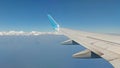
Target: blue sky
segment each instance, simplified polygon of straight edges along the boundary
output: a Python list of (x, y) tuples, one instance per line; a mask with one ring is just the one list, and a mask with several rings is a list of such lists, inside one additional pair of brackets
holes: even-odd
[(52, 29), (47, 17), (47, 14), (51, 14), (60, 25), (62, 27), (86, 31), (98, 32), (109, 33), (120, 33), (119, 28), (120, 30), (120, 1), (118, 0), (0, 0), (0, 31), (16, 30), (31, 31), (35, 30), (36, 31), (52, 31)]

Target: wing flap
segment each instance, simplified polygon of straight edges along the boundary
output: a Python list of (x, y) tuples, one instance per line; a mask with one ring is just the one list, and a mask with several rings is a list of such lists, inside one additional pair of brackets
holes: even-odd
[(115, 68), (120, 68), (120, 59), (115, 59), (117, 60), (110, 61), (110, 62), (114, 67)]

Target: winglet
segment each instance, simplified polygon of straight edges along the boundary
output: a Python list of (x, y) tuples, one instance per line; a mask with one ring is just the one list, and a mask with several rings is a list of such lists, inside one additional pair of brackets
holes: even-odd
[(57, 31), (59, 31), (59, 24), (57, 24), (57, 23), (53, 18), (52, 16), (48, 14), (48, 18), (54, 30), (55, 29)]

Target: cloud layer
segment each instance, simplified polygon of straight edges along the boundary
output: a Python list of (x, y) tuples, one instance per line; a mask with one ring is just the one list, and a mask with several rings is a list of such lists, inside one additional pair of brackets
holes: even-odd
[(0, 31), (0, 36), (7, 35), (38, 35), (49, 34), (62, 35), (57, 32), (43, 32), (33, 31), (29, 32), (19, 31), (2, 31), (1, 33)]

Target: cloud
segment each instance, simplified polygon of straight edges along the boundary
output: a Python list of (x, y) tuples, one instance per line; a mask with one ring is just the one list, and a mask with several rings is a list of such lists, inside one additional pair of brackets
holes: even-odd
[(45, 32), (33, 31), (29, 32), (19, 31), (2, 31), (1, 33), (0, 31), (0, 36), (7, 35), (29, 35), (27, 36), (32, 35), (41, 35), (48, 34), (61, 35), (60, 33), (56, 32)]

